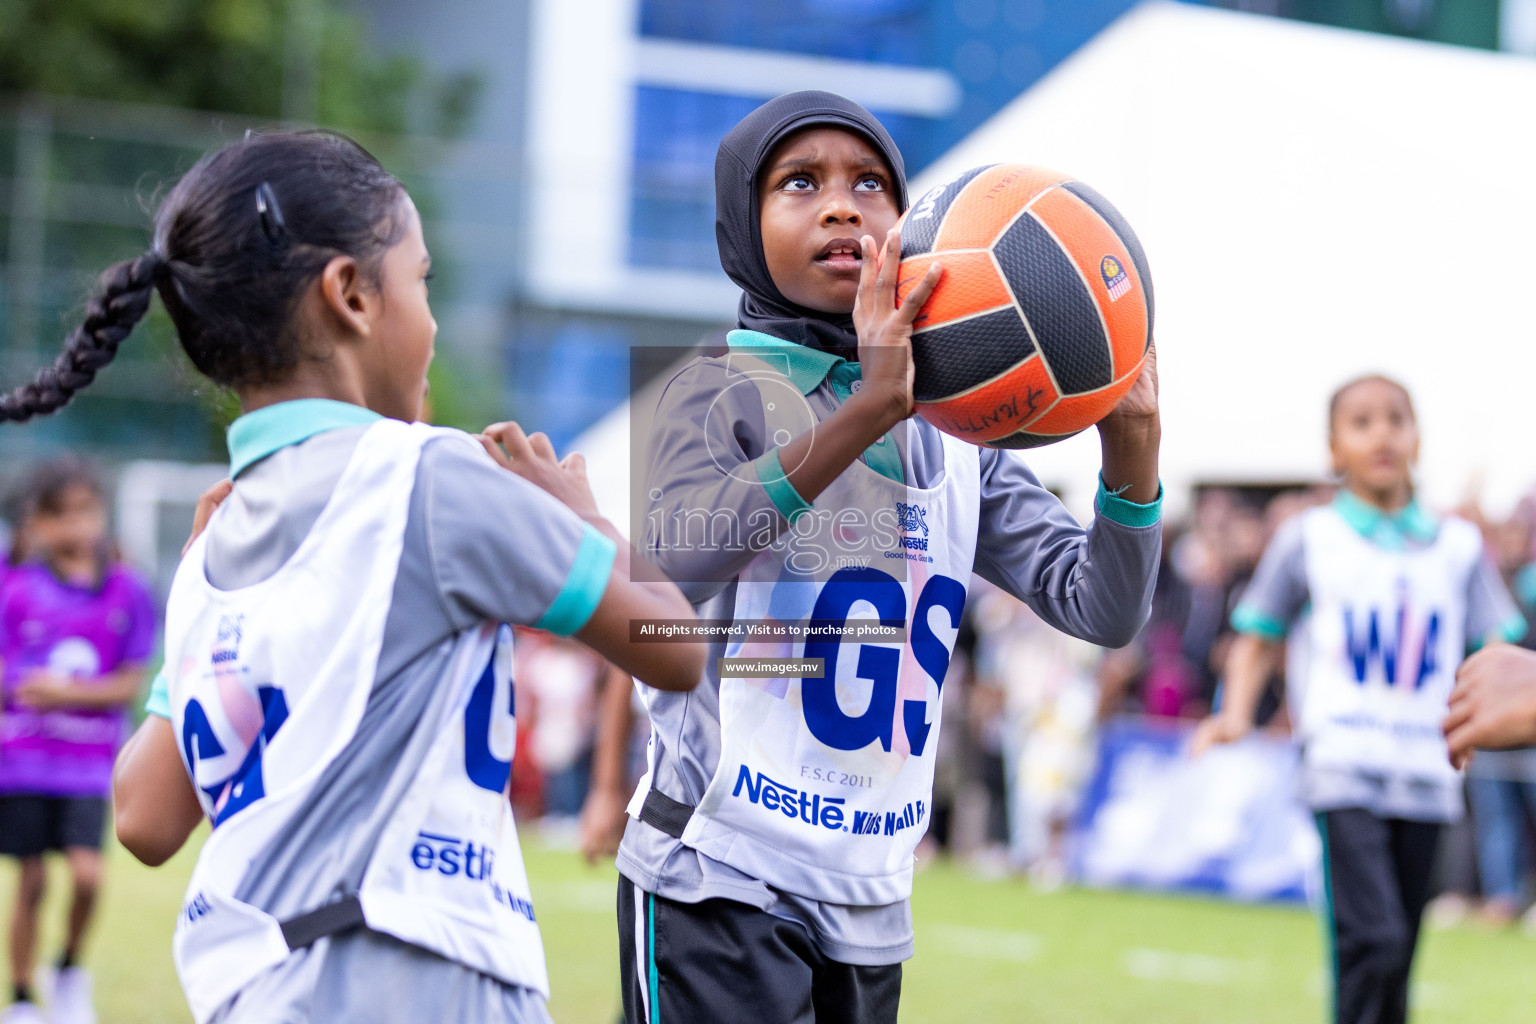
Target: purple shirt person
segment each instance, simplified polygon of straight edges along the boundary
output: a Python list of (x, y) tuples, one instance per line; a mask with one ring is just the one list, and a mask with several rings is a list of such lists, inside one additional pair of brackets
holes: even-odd
[(62, 582), (45, 564), (33, 563), (13, 567), (0, 584), (0, 691), (4, 695), (0, 716), (0, 794), (103, 797), (109, 794), (115, 754), (127, 731), (126, 707), (34, 709), (17, 700), (18, 690), (40, 673), (67, 676), (86, 686), (124, 669), (141, 667), (153, 652), (156, 618), (150, 592), (134, 571), (118, 564), (108, 567), (98, 588)]

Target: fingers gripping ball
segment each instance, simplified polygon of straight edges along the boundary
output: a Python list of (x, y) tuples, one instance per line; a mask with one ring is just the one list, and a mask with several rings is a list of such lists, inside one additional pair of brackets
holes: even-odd
[(1153, 295), (1146, 259), (1137, 237), (1119, 212), (1095, 190), (1062, 174), (1029, 166), (1000, 164), (975, 168), (923, 195), (901, 219), (902, 259), (898, 296), (905, 297), (935, 259), (943, 264), (943, 277), (915, 320), (912, 341), (917, 412), (943, 431), (980, 445), (999, 448), (1028, 448), (1059, 441), (1098, 422), (1114, 408), (1140, 375), (1152, 335)]

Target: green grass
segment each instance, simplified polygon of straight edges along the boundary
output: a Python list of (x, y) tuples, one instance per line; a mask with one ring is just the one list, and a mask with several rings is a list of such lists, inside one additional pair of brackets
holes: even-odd
[[(983, 881), (952, 865), (936, 864), (918, 876), (914, 901), (919, 955), (906, 966), (901, 1019), (912, 1022), (1071, 1024), (1270, 1024), (1322, 1021), (1326, 983), (1318, 922), (1305, 911), (1129, 893), (1067, 890), (1045, 895), (1016, 880)], [(145, 869), (116, 848), (111, 851), (104, 902), (86, 959), (96, 976), (102, 1024), (178, 1024), (189, 1021), (170, 962), (170, 932), (192, 861), (188, 851), (161, 870)], [(562, 1024), (613, 1024), (618, 1014), (614, 872), (588, 868), (573, 854), (529, 843), (525, 847), (551, 969), (553, 1017)], [(1425, 933), (1415, 984), (1415, 1024), (1529, 1022), (1536, 1007), (1536, 939), (1467, 927)], [(67, 885), (59, 864), (55, 864), (46, 911), (44, 952), (55, 954)], [(9, 863), (0, 868), (0, 910), (8, 916), (15, 874)]]

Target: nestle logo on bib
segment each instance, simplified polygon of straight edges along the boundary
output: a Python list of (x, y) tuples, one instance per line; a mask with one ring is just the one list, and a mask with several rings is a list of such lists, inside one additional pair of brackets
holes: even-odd
[(438, 873), (447, 876), (457, 875), (462, 871), (466, 878), (479, 881), (489, 878), (494, 860), (494, 851), (484, 845), (478, 846), (463, 839), (421, 831), (411, 851), (411, 860), (419, 870), (428, 871), (435, 869)]
[(927, 551), (928, 544), (929, 527), (926, 520), (926, 507), (897, 501), (895, 505), (899, 525), (903, 535), (899, 539), (900, 546), (910, 550)]
[(731, 796), (738, 797), (744, 794), (749, 802), (771, 811), (776, 810), (790, 818), (809, 825), (850, 832), (857, 835), (893, 836), (924, 821), (927, 809), (923, 801), (910, 801), (896, 810), (888, 812), (852, 810), (852, 821), (848, 822), (844, 798), (829, 798), (788, 786), (742, 764)]
[(484, 883), (493, 902), (531, 921), (535, 920), (534, 908), (529, 900), (506, 889), (492, 874), (495, 857), (493, 849), (483, 844), (479, 846), (459, 837), (420, 831), (410, 852), (410, 861), (418, 871), (435, 873), (446, 878), (461, 878), (469, 881)]
[(919, 505), (896, 502), (895, 506), (898, 517), (898, 522), (904, 533), (916, 533), (919, 529), (925, 538), (929, 532), (929, 527), (926, 521), (926, 507)]
[(243, 615), (221, 616), (217, 629), (216, 642), (221, 643), (230, 642), (237, 647), (243, 638)]
[(212, 906), (203, 892), (199, 891), (190, 898), (183, 906), (179, 919), (179, 925), (188, 926), (195, 924), (212, 912)]
[(817, 794), (811, 794), (777, 782), (759, 772), (755, 775), (748, 766), (742, 764), (732, 796), (739, 797), (745, 788), (748, 801), (769, 810), (779, 810), (786, 816), (813, 826), (817, 825), (832, 830), (842, 829), (844, 822), (844, 798), (824, 798)]
[(243, 639), (243, 615), (224, 615), (219, 620), (215, 641), (210, 655), (213, 665), (227, 667), (239, 661), (239, 647)]

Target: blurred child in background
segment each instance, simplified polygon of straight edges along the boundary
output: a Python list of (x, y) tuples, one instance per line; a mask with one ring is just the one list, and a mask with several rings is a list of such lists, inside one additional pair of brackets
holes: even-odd
[(1053, 628), (1026, 605), (996, 588), (981, 590), (978, 614), (977, 668), (985, 683), (1002, 691), (1004, 702), (1004, 754), (1007, 776), (1008, 859), (1011, 867), (1028, 871), (1035, 882), (1050, 890), (1059, 887), (1066, 877), (1066, 837), (1093, 765), (1099, 698), (1098, 671), (1103, 653), (1099, 647)]
[(1232, 617), (1239, 634), (1229, 654), (1221, 707), (1195, 733), (1194, 752), (1241, 738), (1253, 729), (1257, 704), (1289, 633), (1303, 627), (1306, 646), (1299, 663), (1307, 678), (1296, 710), (1305, 802), (1315, 811), (1323, 842), (1324, 888), (1335, 978), (1332, 1018), (1342, 1024), (1402, 1024), (1407, 1015), (1409, 977), (1442, 826), (1463, 814), (1462, 782), (1446, 757), (1439, 730), (1456, 669), (1468, 647), (1522, 633), (1524, 625), (1485, 550), (1477, 527), (1456, 517), (1436, 518), (1415, 501), (1412, 473), (1419, 449), (1418, 425), (1408, 392), (1394, 381), (1375, 375), (1352, 381), (1335, 392), (1329, 407), (1330, 453), (1342, 486), (1332, 503), (1291, 518), (1279, 528)]
[(567, 638), (533, 630), (520, 631), (515, 654), (517, 677), (523, 683), (518, 697), (526, 696), (531, 728), (528, 746), (542, 776), (542, 808), (546, 827), (574, 832), (588, 791), (598, 686), (605, 675), (604, 661), (589, 649)]
[(88, 467), (76, 458), (64, 458), (38, 468), (27, 485), (18, 532), (26, 540), (25, 555), (0, 584), (0, 662), (3, 666), (3, 715), (0, 719), (0, 853), (20, 861), (19, 889), (10, 921), (9, 942), (13, 1003), (0, 1019), (12, 1024), (43, 1020), (32, 989), (38, 913), (45, 887), (44, 853), (63, 851), (74, 887), (64, 947), (55, 965), (40, 976), (54, 1023), (94, 1022), (88, 973), (78, 963), (83, 938), (92, 918), (102, 871), (101, 849), (113, 760), (128, 727), (125, 706), (137, 696), (154, 643), (156, 620), (151, 595), (137, 574), (111, 557), (103, 488)]

